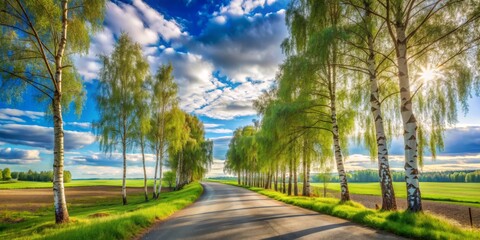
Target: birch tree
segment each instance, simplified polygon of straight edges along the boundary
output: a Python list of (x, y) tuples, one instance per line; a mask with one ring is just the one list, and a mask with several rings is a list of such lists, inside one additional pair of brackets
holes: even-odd
[[(443, 147), (442, 132), (446, 123), (452, 123), (456, 121), (456, 104), (459, 100), (465, 105), (470, 92), (469, 87), (474, 79), (467, 68), (461, 64), (454, 64), (468, 57), (469, 50), (475, 49), (479, 42), (478, 31), (478, 23), (480, 16), (479, 1), (461, 1), (447, 0), (425, 1), (403, 0), (395, 1), (385, 0), (378, 3), (382, 6), (376, 11), (370, 11), (373, 15), (384, 20), (393, 45), (395, 50), (401, 104), (400, 109), (403, 126), (403, 135), (405, 148), (405, 166), (408, 210), (414, 212), (422, 211), (421, 195), (419, 183), (419, 163), (422, 159), (424, 147), (430, 146), (429, 149), (434, 157), (437, 146)], [(434, 96), (430, 94), (426, 94), (432, 104), (428, 104), (420, 96), (414, 99), (415, 94), (423, 92), (427, 93), (430, 91), (422, 87), (425, 83), (415, 83), (425, 73), (432, 75), (431, 71), (438, 70), (445, 67), (445, 74), (454, 77), (457, 81), (435, 82), (436, 86), (429, 89), (443, 90), (445, 94)], [(419, 113), (425, 113), (423, 121), (430, 125), (428, 130), (417, 121)], [(429, 145), (426, 145), (426, 132), (430, 132)], [(414, 104), (415, 99), (420, 107), (415, 109)], [(430, 109), (424, 108), (425, 105), (430, 105)]]
[[(167, 125), (172, 123), (174, 115), (170, 113), (177, 103), (177, 86), (172, 75), (173, 67), (170, 63), (169, 65), (163, 65), (159, 67), (156, 75), (153, 79), (152, 90), (152, 96), (151, 105), (153, 106), (152, 111), (151, 125), (154, 126), (149, 135), (152, 149), (156, 156), (153, 192), (153, 196), (156, 200), (161, 192), (162, 180), (163, 161), (166, 150), (167, 142), (167, 130), (166, 132)], [(159, 183), (157, 188), (157, 173), (159, 182)]]
[(120, 149), (122, 153), (123, 164), (122, 187), (122, 195), (123, 205), (127, 204), (126, 182), (127, 160), (127, 150), (132, 147), (133, 142), (135, 138), (136, 122), (136, 115), (139, 109), (137, 105), (140, 94), (144, 94), (142, 88), (149, 73), (149, 65), (142, 53), (141, 47), (138, 43), (134, 43), (127, 34), (123, 33), (120, 37), (111, 56), (102, 56), (103, 64), (101, 71), (97, 100), (100, 119), (94, 124), (100, 143), (100, 148), (106, 152), (111, 152), (115, 150)]
[(323, 126), (303, 126), (330, 132), (333, 138), (334, 154), (341, 185), (341, 200), (346, 201), (350, 200), (348, 185), (344, 164), (344, 155), (347, 149), (347, 136), (352, 129), (354, 113), (353, 108), (356, 101), (352, 99), (350, 93), (353, 89), (349, 88), (348, 79), (337, 64), (342, 63), (345, 48), (341, 47), (340, 37), (343, 21), (341, 16), (346, 13), (340, 1), (293, 1), (288, 8), (286, 18), (287, 26), (290, 30), (291, 36), (284, 42), (283, 47), (286, 53), (296, 57), (289, 60), (285, 67), (301, 69), (301, 77), (293, 70), (287, 71), (296, 82), (299, 88), (303, 88), (315, 103), (311, 102), (311, 111), (319, 112), (316, 116), (317, 120)]
[[(379, 7), (378, 1), (363, 0), (343, 1), (349, 9), (344, 30), (346, 36), (341, 39), (351, 51), (345, 54), (345, 63), (338, 66), (352, 72), (351, 77), (355, 79), (359, 92), (365, 100), (364, 108), (358, 108), (358, 123), (363, 128), (360, 140), (370, 151), (372, 159), (377, 158), (382, 197), (382, 210), (393, 210), (397, 208), (390, 169), (388, 147), (388, 135), (393, 135), (391, 125), (396, 123), (397, 117), (394, 113), (396, 101), (391, 101), (398, 93), (398, 87), (395, 86), (390, 73), (395, 64), (392, 59), (393, 49), (388, 42), (388, 36), (384, 22), (372, 15), (372, 10)], [(361, 114), (370, 110), (370, 115)], [(368, 83), (363, 83), (365, 78)], [(369, 89), (369, 91), (362, 90)]]
[(133, 133), (134, 142), (139, 146), (142, 157), (142, 163), (144, 179), (144, 193), (145, 201), (148, 201), (148, 195), (147, 178), (146, 167), (145, 152), (148, 142), (148, 135), (152, 128), (150, 121), (151, 111), (150, 112), (151, 99), (150, 88), (152, 83), (150, 79), (146, 79), (143, 84), (135, 95), (136, 112), (134, 115), (134, 120), (136, 124), (132, 124), (134, 128)]
[(6, 0), (0, 3), (0, 60), (2, 64), (0, 71), (0, 86), (2, 93), (0, 98), (8, 102), (21, 100), (27, 88), (34, 89), (34, 98), (49, 105), (47, 110), (52, 116), (54, 127), (54, 162), (53, 167), (54, 173), (53, 188), (55, 215), (55, 223), (68, 223), (69, 217), (64, 191), (63, 177), (64, 161), (64, 150), (63, 111), (68, 109), (73, 101), (78, 115), (81, 111), (85, 96), (81, 80), (72, 63), (72, 54), (83, 54), (88, 52), (89, 47), (90, 35), (102, 27), (105, 5), (105, 0), (40, 1)]

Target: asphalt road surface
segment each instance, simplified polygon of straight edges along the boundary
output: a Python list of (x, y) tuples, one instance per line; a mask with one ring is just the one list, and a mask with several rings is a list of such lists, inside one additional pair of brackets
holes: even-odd
[(204, 193), (196, 203), (178, 212), (166, 221), (155, 226), (141, 239), (160, 239), (164, 240), (177, 239), (280, 239), (346, 239), (350, 240), (367, 239), (402, 239), (394, 235), (355, 224), (349, 221), (282, 203), (246, 189), (228, 185), (207, 182), (203, 183)]

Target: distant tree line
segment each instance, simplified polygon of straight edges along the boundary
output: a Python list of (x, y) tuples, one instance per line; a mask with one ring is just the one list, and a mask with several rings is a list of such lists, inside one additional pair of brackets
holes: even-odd
[[(21, 181), (27, 181), (48, 182), (53, 182), (53, 178), (54, 174), (53, 171), (40, 171), (40, 172), (29, 170), (26, 172), (10, 172), (10, 168), (6, 168), (2, 171), (0, 171), (0, 179), (7, 180), (15, 179)], [(72, 179), (72, 175), (70, 171), (64, 171), (63, 178), (65, 183), (66, 182), (70, 182)]]
[[(455, 171), (433, 172), (423, 172), (420, 176), (420, 181), (425, 182), (480, 182), (480, 170), (466, 170), (464, 171)], [(378, 171), (374, 170), (360, 170), (358, 171), (348, 172), (347, 176), (350, 182), (378, 182)], [(391, 175), (394, 182), (400, 182), (404, 181), (405, 177), (404, 172), (391, 171)], [(313, 175), (311, 181), (314, 182), (322, 182), (320, 175)], [(339, 182), (339, 178), (337, 174), (333, 174), (329, 182)]]

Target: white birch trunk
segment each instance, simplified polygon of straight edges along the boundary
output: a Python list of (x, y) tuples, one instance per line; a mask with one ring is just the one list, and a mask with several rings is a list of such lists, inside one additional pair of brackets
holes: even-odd
[(341, 201), (348, 201), (351, 199), (350, 198), (347, 179), (345, 170), (344, 168), (343, 157), (339, 140), (338, 124), (337, 123), (336, 112), (335, 107), (332, 106), (332, 115), (331, 117), (333, 125), (333, 135), (334, 145), (335, 159), (340, 182), (341, 192)]
[(155, 171), (154, 177), (153, 194), (153, 199), (157, 199), (157, 177), (159, 161), (159, 155), (158, 146), (155, 147), (156, 156)]
[(62, 99), (62, 68), (63, 70), (62, 60), (64, 55), (64, 51), (66, 47), (68, 22), (68, 1), (62, 1), (62, 33), (59, 45), (58, 51), (55, 58), (56, 66), (55, 81), (56, 85), (56, 89), (54, 93), (54, 98), (52, 103), (54, 123), (54, 162), (53, 166), (54, 170), (53, 188), (55, 215), (55, 221), (57, 224), (61, 223), (65, 223), (69, 221), (69, 216), (65, 197), (63, 176), (64, 170), (64, 139), (63, 122), (61, 101)]
[(145, 160), (145, 156), (144, 152), (145, 148), (145, 141), (143, 136), (141, 136), (141, 143), (142, 161), (143, 165), (144, 181), (144, 187), (145, 201), (148, 201), (148, 195), (147, 180), (146, 167)]
[[(123, 205), (126, 205), (127, 203), (126, 183), (126, 146), (126, 142), (125, 135), (122, 140), (122, 146), (123, 162), (123, 166), (122, 185), (122, 197)], [(126, 131), (125, 122), (124, 123), (124, 131)], [(126, 134), (125, 132), (124, 134)]]
[(397, 59), (399, 82), (401, 101), (401, 114), (403, 123), (404, 133), (403, 133), (405, 148), (405, 176), (407, 192), (407, 201), (408, 205), (407, 210), (414, 212), (422, 211), (421, 193), (420, 193), (418, 164), (417, 153), (417, 123), (413, 111), (410, 87), (407, 57), (407, 41), (405, 31), (405, 27), (401, 26), (396, 26), (397, 43)]
[(376, 136), (378, 160), (378, 167), (382, 196), (382, 210), (396, 210), (397, 208), (392, 178), (390, 171), (388, 156), (387, 140), (384, 127), (381, 105), (379, 98), (379, 93), (375, 57), (373, 37), (370, 33), (368, 36), (368, 41), (369, 53), (368, 64), (370, 83), (371, 96), (370, 101), (372, 115), (374, 119)]

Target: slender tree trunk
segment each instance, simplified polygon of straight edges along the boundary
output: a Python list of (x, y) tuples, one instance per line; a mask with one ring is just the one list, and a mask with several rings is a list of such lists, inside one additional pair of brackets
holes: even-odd
[(162, 177), (163, 169), (163, 163), (165, 144), (165, 116), (166, 108), (165, 104), (162, 104), (161, 114), (162, 118), (161, 123), (161, 134), (159, 138), (159, 150), (160, 148), (159, 157), (160, 155), (159, 162), (159, 181), (158, 190), (156, 196), (157, 200), (161, 193), (162, 181), (163, 175)]
[(310, 181), (310, 158), (308, 158), (307, 165), (306, 175), (305, 179), (306, 179), (305, 187), (306, 185), (305, 189), (306, 193), (303, 195), (308, 196), (312, 195), (311, 194)]
[(297, 196), (299, 195), (298, 188), (298, 184), (297, 167), (297, 159), (295, 159), (293, 169), (294, 179), (293, 177), (294, 187), (294, 195)]
[(55, 93), (53, 102), (54, 116), (54, 134), (55, 138), (54, 153), (54, 162), (53, 166), (54, 170), (53, 187), (54, 202), (55, 214), (55, 220), (57, 224), (61, 223), (65, 223), (69, 221), (69, 217), (64, 190), (64, 180), (63, 176), (64, 172), (64, 136), (62, 115), (61, 102), (61, 94)]
[[(126, 205), (127, 203), (126, 183), (126, 146), (126, 142), (125, 135), (122, 140), (122, 145), (123, 163), (123, 167), (122, 186), (122, 193), (123, 205)], [(124, 131), (126, 131), (125, 121), (124, 124)]]
[(278, 174), (279, 174), (278, 170), (278, 166), (277, 164), (276, 169), (274, 177), (274, 190), (277, 191), (278, 191)]
[[(332, 127), (333, 140), (334, 144), (334, 151), (336, 164), (340, 182), (341, 196), (341, 202), (350, 200), (347, 177), (344, 166), (343, 157), (341, 149), (339, 132), (339, 128), (337, 120), (336, 103), (336, 98), (337, 94), (336, 90), (337, 74), (336, 66), (329, 64), (328, 69), (329, 67), (330, 95), (331, 99), (330, 103)], [(337, 48), (334, 43), (332, 53), (332, 62), (335, 63), (337, 62)]]
[(148, 201), (148, 197), (147, 180), (146, 168), (145, 159), (145, 153), (144, 155), (145, 145), (144, 138), (142, 135), (140, 141), (140, 144), (142, 155), (143, 170), (144, 176), (144, 189), (145, 201)]
[(285, 195), (286, 191), (286, 170), (283, 170), (282, 173), (282, 193), (284, 193)]
[(341, 191), (341, 201), (348, 201), (351, 199), (350, 198), (347, 179), (346, 174), (344, 167), (343, 158), (340, 145), (339, 138), (338, 125), (336, 115), (335, 102), (335, 98), (333, 98), (331, 102), (332, 102), (331, 111), (332, 109), (332, 115), (331, 117), (333, 125), (333, 138), (334, 142), (335, 158), (340, 181)]
[(155, 153), (156, 157), (155, 170), (154, 178), (153, 193), (153, 199), (157, 199), (157, 177), (158, 171), (159, 159), (159, 155), (158, 146), (155, 146)]
[(293, 170), (293, 162), (292, 164), (293, 160), (291, 159), (290, 158), (289, 174), (288, 190), (288, 195), (292, 195), (292, 182), (293, 178), (292, 180)]
[(64, 189), (63, 175), (64, 173), (64, 139), (63, 122), (61, 100), (62, 102), (62, 75), (64, 51), (66, 47), (68, 23), (68, 1), (62, 1), (62, 33), (58, 50), (55, 57), (56, 69), (55, 77), (56, 89), (54, 92), (54, 98), (52, 102), (54, 125), (54, 162), (53, 166), (54, 170), (53, 185), (54, 205), (55, 211), (55, 221), (57, 224), (69, 222), (69, 216)]
[(411, 91), (410, 90), (409, 76), (407, 58), (407, 41), (404, 26), (396, 26), (397, 43), (397, 59), (399, 82), (401, 101), (401, 113), (404, 131), (405, 157), (405, 176), (407, 192), (407, 201), (408, 205), (407, 210), (414, 212), (422, 211), (421, 192), (420, 193), (419, 178), (417, 151), (417, 142), (416, 138), (417, 134), (417, 122), (413, 112)]
[[(373, 36), (369, 32), (368, 37), (369, 56), (368, 61), (371, 95), (370, 101), (372, 114), (374, 119), (376, 136), (378, 160), (379, 172), (379, 176), (382, 194), (382, 210), (395, 210), (397, 209), (395, 196), (388, 158), (387, 138), (385, 133), (379, 93), (376, 68)], [(367, 16), (368, 18), (369, 11), (367, 11)]]
[(180, 190), (183, 186), (183, 167), (183, 148), (180, 152), (179, 160), (177, 168), (177, 181), (175, 189), (178, 190)]
[(157, 194), (157, 199), (161, 193), (162, 184), (163, 172), (163, 148), (162, 146), (160, 154), (159, 171), (159, 182)]
[(303, 178), (302, 195), (304, 196), (308, 196), (307, 193), (307, 177), (306, 179), (307, 173), (307, 162), (306, 157), (307, 153), (306, 147), (307, 149), (306, 142), (304, 139), (303, 154), (302, 162), (303, 164), (302, 168), (303, 172)]
[(241, 185), (241, 178), (240, 171), (237, 171), (237, 181), (238, 185)]

